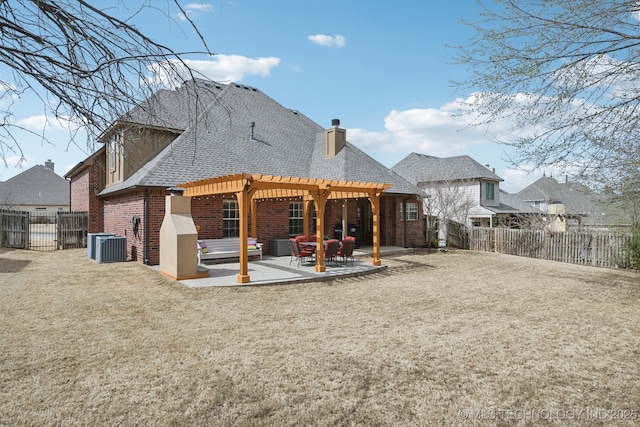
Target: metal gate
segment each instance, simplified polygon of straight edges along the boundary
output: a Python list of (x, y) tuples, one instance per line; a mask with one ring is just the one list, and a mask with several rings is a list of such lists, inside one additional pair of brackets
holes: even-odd
[(79, 248), (86, 247), (87, 243), (88, 219), (88, 212), (34, 212), (1, 210), (0, 215), (0, 242), (2, 247), (26, 249), (45, 251), (60, 249)]

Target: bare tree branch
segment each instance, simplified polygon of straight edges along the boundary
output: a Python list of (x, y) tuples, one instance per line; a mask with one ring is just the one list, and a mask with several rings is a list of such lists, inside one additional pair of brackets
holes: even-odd
[[(4, 160), (8, 152), (23, 153), (17, 138), (13, 135), (18, 129), (12, 121), (14, 103), (28, 92), (35, 93), (43, 102), (46, 115), (55, 118), (71, 118), (86, 128), (90, 143), (116, 119), (153, 94), (161, 84), (161, 79), (152, 77), (151, 73), (160, 73), (162, 77), (177, 80), (192, 78), (194, 74), (181, 58), (185, 54), (196, 53), (211, 54), (203, 37), (178, 0), (166, 1), (163, 10), (155, 7), (152, 0), (127, 1), (96, 5), (84, 0), (9, 0), (0, 2), (0, 62), (12, 71), (11, 76), (2, 76), (0, 82), (0, 112), (4, 118), (0, 130), (0, 155)], [(132, 24), (138, 14), (160, 12), (172, 21), (170, 9), (172, 5), (182, 12), (190, 28), (194, 29), (202, 44), (202, 51), (176, 52), (169, 47), (151, 39)]]
[(620, 191), (625, 181), (640, 174), (640, 85), (637, 80), (640, 75), (640, 4), (635, 0), (608, 2), (596, 0), (497, 0), (491, 5), (481, 0), (482, 12), (480, 22), (466, 23), (476, 31), (469, 45), (457, 47), (455, 61), (471, 70), (471, 77), (457, 86), (464, 90), (478, 91), (465, 109), (474, 119), (474, 125), (490, 125), (498, 122), (511, 124), (509, 136), (497, 141), (517, 149), (513, 161), (515, 165), (526, 163), (536, 167), (559, 165), (579, 171), (583, 179)]

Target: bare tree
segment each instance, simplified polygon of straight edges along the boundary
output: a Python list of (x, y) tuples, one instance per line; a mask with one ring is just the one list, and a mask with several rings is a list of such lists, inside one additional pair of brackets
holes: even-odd
[[(449, 222), (453, 221), (466, 226), (468, 222), (471, 210), (477, 203), (474, 199), (469, 191), (469, 187), (458, 182), (448, 181), (442, 181), (425, 184), (421, 184), (420, 187), (425, 193), (424, 199), (424, 208), (428, 223), (427, 230), (436, 228), (438, 239), (446, 239), (449, 231)], [(428, 224), (433, 219), (437, 219), (437, 224)]]
[[(180, 58), (189, 53), (211, 53), (195, 24), (190, 20), (178, 0), (165, 1), (163, 6), (155, 6), (153, 0), (94, 2), (79, 0), (44, 1), (40, 0), (0, 0), (0, 62), (12, 70), (10, 75), (0, 77), (0, 155), (5, 163), (8, 153), (14, 153), (23, 158), (24, 154), (16, 133), (19, 129), (32, 132), (15, 124), (12, 120), (13, 110), (17, 101), (28, 93), (33, 93), (41, 99), (44, 111), (49, 119), (72, 123), (87, 130), (88, 144), (112, 122), (151, 95), (166, 80), (184, 80), (192, 76), (192, 72)], [(155, 41), (138, 30), (133, 23), (138, 15), (160, 13), (167, 20), (166, 25), (180, 26), (171, 16), (171, 7), (182, 13), (191, 30), (195, 30), (202, 45), (201, 52), (176, 52), (169, 47)]]
[(636, 0), (617, 1), (585, 0), (497, 0), (490, 3), (480, 0), (482, 12), (478, 22), (467, 23), (475, 30), (475, 36), (469, 44), (456, 50), (456, 61), (471, 70), (471, 78), (458, 84), (461, 89), (477, 91), (465, 108), (474, 115), (475, 124), (489, 125), (500, 119), (501, 123), (510, 122), (512, 126), (510, 137), (498, 141), (516, 148), (513, 164), (528, 163), (538, 167), (546, 165), (562, 165), (578, 169), (582, 178), (607, 185), (611, 191), (624, 191), (624, 182), (640, 174), (640, 32), (640, 3)]

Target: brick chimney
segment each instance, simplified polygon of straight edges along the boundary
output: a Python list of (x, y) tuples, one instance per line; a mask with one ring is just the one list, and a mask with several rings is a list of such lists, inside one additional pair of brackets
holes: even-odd
[(44, 166), (52, 171), (54, 171), (54, 162), (51, 161), (51, 159), (48, 159), (44, 164)]
[(340, 119), (333, 119), (331, 128), (326, 130), (326, 158), (335, 157), (346, 144), (346, 130), (339, 127), (340, 123)]

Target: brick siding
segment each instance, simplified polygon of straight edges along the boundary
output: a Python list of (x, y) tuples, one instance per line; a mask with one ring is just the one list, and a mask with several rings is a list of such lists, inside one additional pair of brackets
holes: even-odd
[[(144, 262), (144, 243), (145, 219), (144, 212), (145, 190), (141, 190), (112, 196), (104, 201), (104, 231), (127, 236), (128, 258), (135, 261)], [(283, 200), (261, 200), (257, 202), (257, 240), (264, 243), (264, 253), (270, 253), (270, 240), (289, 238), (289, 200)], [(199, 227), (199, 238), (209, 239), (222, 237), (223, 200), (232, 196), (206, 196), (192, 198), (192, 215), (195, 225)], [(403, 246), (403, 224), (400, 218), (400, 208), (403, 198), (399, 196), (382, 196), (381, 201), (381, 246)], [(159, 232), (165, 213), (165, 197), (167, 193), (165, 189), (151, 189), (147, 196), (148, 200), (149, 238), (147, 252), (147, 262), (152, 265), (159, 264)], [(335, 226), (341, 222), (342, 212), (342, 201), (329, 200), (326, 205), (324, 235), (333, 237)], [(419, 217), (417, 221), (408, 221), (406, 245), (410, 245), (413, 240), (424, 244), (424, 225), (422, 209), (416, 198), (412, 198), (407, 201), (419, 204)], [(362, 210), (368, 207), (368, 200), (350, 201), (348, 203), (348, 224), (358, 224), (358, 206)], [(132, 218), (136, 214), (140, 219), (138, 233), (134, 235)], [(309, 222), (312, 231), (314, 226), (312, 217)], [(363, 226), (364, 239), (368, 237), (366, 232)]]
[(104, 232), (104, 220), (103, 201), (96, 197), (99, 188), (98, 177), (96, 171), (97, 166), (93, 165), (85, 168), (75, 175), (71, 181), (71, 201), (70, 210), (75, 211), (84, 211), (88, 212), (88, 233)]

